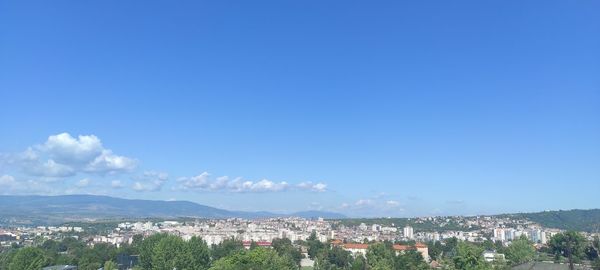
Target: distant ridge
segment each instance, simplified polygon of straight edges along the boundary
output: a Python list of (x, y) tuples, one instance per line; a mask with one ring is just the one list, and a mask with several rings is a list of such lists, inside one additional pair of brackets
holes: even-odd
[[(489, 216), (503, 218), (525, 219), (539, 224), (544, 227), (565, 230), (583, 231), (593, 233), (600, 233), (600, 209), (590, 209), (586, 210), (580, 209), (575, 209), (571, 210), (563, 210), (523, 213), (516, 213), (476, 215), (468, 217), (483, 216)], [(361, 223), (372, 224), (376, 223), (382, 225), (389, 225), (394, 224), (401, 227), (407, 225), (417, 226), (413, 223), (411, 225), (411, 218), (400, 218), (386, 217), (384, 218), (347, 218), (343, 220), (343, 224), (356, 226)], [(420, 229), (431, 230), (440, 229), (433, 227), (422, 227), (421, 225)], [(445, 230), (451, 227), (446, 226), (444, 229)]]
[[(306, 218), (343, 219), (347, 217), (338, 213), (313, 210), (282, 214), (263, 211), (259, 212), (231, 211), (203, 205), (187, 201), (171, 201), (126, 199), (106, 196), (88, 195), (38, 196), (37, 195), (25, 196), (0, 195), (0, 225), (36, 225), (57, 224), (74, 221), (88, 221), (114, 219), (163, 218), (179, 218), (183, 217), (204, 218), (229, 218), (233, 217), (248, 218), (258, 218), (295, 216)], [(545, 227), (552, 228), (593, 232), (600, 232), (600, 209), (581, 210), (576, 209), (572, 210), (547, 211), (532, 213), (520, 213), (496, 215), (497, 216), (510, 216), (518, 218), (524, 218), (540, 224)], [(394, 218), (391, 220), (404, 220), (407, 218)]]
[(561, 229), (566, 230), (571, 230), (593, 232), (600, 232), (600, 209), (591, 209), (587, 210), (577, 209), (567, 210), (547, 211), (532, 213), (522, 213), (499, 215), (502, 216), (509, 216), (528, 219), (529, 220), (538, 223), (544, 227)]
[(314, 211), (307, 211), (288, 214), (279, 214), (268, 212), (255, 212), (231, 211), (207, 206), (187, 201), (172, 201), (125, 199), (106, 196), (90, 195), (33, 196), (0, 196), (0, 224), (55, 224), (68, 221), (90, 220), (120, 218), (170, 218), (185, 217), (208, 218), (229, 218), (233, 217), (248, 218), (256, 218), (294, 216), (309, 218), (345, 218), (342, 214), (328, 212)]

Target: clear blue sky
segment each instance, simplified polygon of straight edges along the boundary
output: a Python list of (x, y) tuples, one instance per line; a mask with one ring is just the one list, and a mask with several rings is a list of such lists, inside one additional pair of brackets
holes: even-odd
[(282, 211), (321, 209), (353, 215), (404, 216), (444, 214), (470, 214), (600, 207), (600, 1), (165, 1), (58, 1), (0, 1), (0, 194), (55, 194), (90, 193), (132, 198), (189, 200), (226, 209)]

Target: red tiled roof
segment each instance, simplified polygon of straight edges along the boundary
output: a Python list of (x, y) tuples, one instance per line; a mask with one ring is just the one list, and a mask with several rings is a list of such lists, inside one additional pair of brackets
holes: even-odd
[(347, 249), (366, 249), (370, 246), (367, 244), (352, 243), (348, 243), (343, 245), (343, 247)]
[[(417, 243), (413, 246), (405, 245), (395, 244), (392, 246), (394, 250), (399, 251), (413, 250), (417, 248), (427, 248), (427, 245), (422, 243)], [(349, 249), (367, 249), (369, 246), (369, 244), (351, 243), (347, 243), (342, 245), (344, 248)]]
[(403, 245), (395, 244), (394, 246), (393, 244), (393, 249), (399, 251), (403, 251), (411, 249), (413, 249), (412, 247), (407, 245)]
[(415, 245), (415, 247), (420, 248), (427, 248), (427, 245), (423, 243), (419, 242), (418, 241)]
[[(271, 242), (263, 241), (259, 241), (255, 243), (259, 246), (271, 246)], [(243, 241), (243, 245), (245, 246), (249, 246), (253, 243), (250, 241)]]

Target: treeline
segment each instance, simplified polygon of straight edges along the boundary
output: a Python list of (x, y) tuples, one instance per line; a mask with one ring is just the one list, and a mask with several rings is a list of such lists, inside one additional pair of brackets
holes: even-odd
[(0, 270), (38, 270), (45, 266), (61, 264), (77, 265), (80, 270), (96, 270), (103, 266), (105, 270), (116, 270), (116, 259), (119, 254), (132, 255), (139, 255), (139, 263), (137, 269), (170, 270), (174, 269), (189, 270), (235, 270), (239, 269), (258, 270), (298, 270), (303, 256), (301, 249), (305, 249), (309, 257), (314, 260), (314, 268), (318, 270), (351, 269), (355, 270), (378, 269), (430, 269), (420, 254), (414, 250), (397, 256), (389, 243), (372, 244), (365, 257), (361, 256), (353, 257), (351, 253), (341, 248), (319, 241), (314, 233), (306, 240), (293, 243), (288, 238), (272, 240), (271, 248), (258, 247), (254, 242), (249, 250), (245, 249), (242, 242), (234, 239), (228, 239), (217, 245), (208, 246), (201, 238), (193, 237), (187, 241), (177, 236), (165, 234), (155, 234), (144, 238), (140, 235), (135, 236), (131, 245), (124, 244), (118, 248), (109, 244), (97, 244), (91, 247), (73, 238), (67, 238), (61, 241), (48, 240), (36, 247), (14, 247), (4, 250), (0, 255)]
[[(449, 238), (442, 241), (430, 242), (427, 243), (430, 257), (444, 267), (444, 269), (496, 269), (500, 270), (511, 269), (512, 266), (534, 260), (536, 255), (536, 251), (532, 243), (527, 238), (523, 237), (514, 241), (507, 247), (503, 246), (501, 242), (494, 242), (487, 240), (480, 243), (473, 243), (460, 241), (456, 238)], [(483, 256), (483, 252), (486, 251), (496, 251), (497, 253), (505, 255), (505, 259), (498, 259), (492, 262), (487, 262)]]
[(320, 242), (317, 238), (315, 233), (312, 233), (306, 241), (298, 241), (297, 244), (307, 247), (307, 253), (310, 259), (314, 260), (314, 270), (340, 270), (395, 269), (413, 269), (417, 270), (424, 269), (429, 269), (429, 266), (419, 252), (412, 250), (397, 255), (392, 247), (393, 243), (389, 242), (371, 244), (368, 249), (365, 256), (360, 255), (354, 256), (348, 251), (338, 246)]
[(389, 269), (413, 269), (417, 270), (426, 269), (430, 269), (429, 264), (425, 261), (420, 253), (414, 250), (409, 250), (397, 255), (392, 247), (391, 243), (377, 243), (369, 246), (365, 256), (359, 255), (355, 257), (349, 252), (338, 246), (326, 247), (319, 251), (315, 257), (314, 270), (357, 270), (378, 269), (382, 270)]
[[(117, 249), (114, 245), (102, 243), (97, 244), (92, 247), (88, 246), (82, 241), (69, 237), (61, 241), (49, 240), (44, 241), (43, 244), (33, 247), (21, 247), (14, 245), (9, 248), (4, 248), (0, 254), (0, 270), (25, 270), (34, 269), (38, 270), (46, 266), (67, 264), (80, 266), (80, 269), (92, 269), (96, 270), (104, 265), (111, 266), (111, 262), (115, 261), (118, 254), (137, 254), (137, 248), (133, 245), (124, 245)], [(142, 236), (135, 236), (140, 244)]]
[(213, 270), (236, 269), (265, 269), (269, 270), (288, 269), (298, 269), (302, 255), (299, 248), (293, 245), (289, 239), (275, 239), (272, 243), (272, 248), (260, 248), (254, 242), (249, 251), (245, 249), (242, 242), (232, 239), (228, 239), (217, 245), (208, 246), (206, 242), (198, 237), (193, 237), (185, 242), (181, 237), (167, 234), (155, 234), (145, 238), (140, 235), (134, 236), (132, 245), (124, 244), (118, 248), (114, 245), (101, 243), (88, 247), (84, 242), (71, 238), (66, 238), (61, 241), (47, 240), (41, 245), (34, 247), (22, 247), (14, 246), (4, 249), (0, 254), (0, 270), (38, 270), (46, 266), (67, 264), (72, 265), (77, 265), (79, 270), (97, 270), (102, 267), (106, 270), (112, 270), (117, 269), (117, 255), (139, 255), (139, 263), (135, 269), (170, 270), (174, 269), (189, 270), (202, 270), (209, 269)]
[[(557, 263), (568, 263), (572, 268), (574, 264), (581, 263), (589, 264), (593, 270), (600, 270), (600, 238), (596, 237), (589, 241), (579, 233), (574, 231), (569, 231), (552, 236), (547, 245), (538, 250), (535, 249), (534, 244), (524, 236), (512, 241), (509, 246), (503, 246), (500, 241), (493, 242), (487, 239), (481, 243), (470, 243), (458, 241), (456, 238), (450, 238), (443, 241), (433, 242), (428, 243), (430, 257), (444, 266), (444, 269), (510, 269), (514, 266), (533, 261), (541, 261), (552, 260)], [(498, 259), (491, 263), (485, 261), (482, 255), (484, 250), (492, 250), (499, 254), (504, 254), (505, 260)]]
[[(306, 249), (309, 257), (314, 260), (314, 270), (357, 270), (432, 269), (420, 253), (414, 250), (408, 250), (398, 254), (392, 249), (393, 242), (382, 242), (370, 244), (364, 256), (360, 255), (354, 256), (349, 252), (338, 246), (320, 242), (314, 233), (306, 240), (293, 243), (288, 239), (275, 239), (272, 243), (272, 248), (263, 248), (254, 243), (247, 251), (240, 240), (228, 239), (217, 245), (208, 246), (202, 238), (194, 237), (186, 241), (177, 236), (165, 234), (157, 234), (144, 238), (140, 235), (135, 236), (131, 245), (124, 244), (118, 248), (109, 244), (97, 244), (91, 247), (80, 241), (73, 238), (67, 238), (61, 241), (48, 240), (36, 247), (13, 247), (4, 249), (0, 254), (0, 270), (38, 270), (45, 266), (61, 264), (77, 265), (80, 270), (96, 270), (102, 267), (106, 270), (117, 269), (116, 259), (120, 255), (139, 255), (139, 263), (135, 269), (170, 270), (174, 269), (185, 270), (298, 270), (303, 256), (300, 249)], [(428, 243), (430, 256), (444, 269), (460, 269), (503, 270), (519, 264), (537, 259), (540, 254), (526, 238), (516, 239), (509, 247), (504, 247), (498, 242), (468, 243), (451, 238), (441, 241)], [(566, 262), (571, 265), (585, 261), (591, 263), (593, 269), (600, 270), (600, 238), (589, 241), (576, 232), (567, 232), (553, 236), (542, 253), (548, 256), (552, 256), (556, 262)], [(505, 255), (507, 260), (497, 260), (491, 263), (484, 260), (483, 250), (494, 250)]]

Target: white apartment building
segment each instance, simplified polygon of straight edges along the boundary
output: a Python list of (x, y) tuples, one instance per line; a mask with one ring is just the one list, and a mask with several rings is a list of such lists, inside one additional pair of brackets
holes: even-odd
[(403, 234), (405, 238), (409, 239), (413, 239), (414, 237), (414, 231), (412, 227), (411, 226), (407, 226), (403, 228)]

